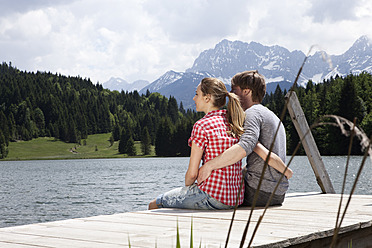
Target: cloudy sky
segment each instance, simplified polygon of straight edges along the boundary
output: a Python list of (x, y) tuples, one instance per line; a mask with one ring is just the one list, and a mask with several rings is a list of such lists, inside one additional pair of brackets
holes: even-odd
[(329, 54), (335, 55), (344, 53), (360, 36), (366, 35), (372, 39), (372, 1), (368, 0), (240, 0), (0, 0), (0, 62), (10, 62), (20, 70), (57, 72), (61, 74), (89, 78), (95, 83), (104, 83), (112, 77), (119, 77), (130, 82), (140, 79), (154, 81), (168, 70), (183, 71), (191, 67), (194, 61), (202, 51), (212, 48), (223, 39), (259, 42), (264, 45), (279, 45), (291, 50), (301, 50), (306, 54), (312, 45), (316, 44)]

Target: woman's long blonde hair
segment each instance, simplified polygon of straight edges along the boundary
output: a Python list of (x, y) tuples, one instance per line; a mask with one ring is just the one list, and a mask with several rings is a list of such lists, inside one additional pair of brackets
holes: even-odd
[(229, 97), (227, 108), (227, 119), (230, 126), (232, 130), (228, 132), (234, 137), (239, 137), (244, 133), (243, 127), (245, 116), (244, 110), (242, 109), (239, 98), (236, 94), (228, 92), (224, 84), (221, 80), (214, 78), (203, 78), (200, 84), (200, 88), (203, 94), (204, 95), (211, 94), (213, 101), (213, 105), (216, 107), (221, 108), (226, 105), (226, 97)]

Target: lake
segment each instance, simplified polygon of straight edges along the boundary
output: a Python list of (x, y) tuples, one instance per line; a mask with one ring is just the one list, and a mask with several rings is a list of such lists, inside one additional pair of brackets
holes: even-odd
[[(111, 159), (69, 160), (8, 161), (0, 161), (0, 227), (4, 227), (34, 223), (92, 216), (112, 214), (133, 211), (146, 210), (149, 202), (158, 195), (173, 188), (184, 185), (184, 175), (187, 169), (189, 158), (133, 158)], [(314, 174), (306, 156), (297, 156), (290, 166), (295, 173), (290, 180), (289, 192), (321, 192), (316, 182)], [(337, 193), (341, 192), (344, 171), (347, 157), (340, 156), (336, 157), (322, 157), (327, 169), (334, 187)], [(368, 158), (356, 188), (355, 194), (372, 194), (372, 164)], [(351, 157), (347, 181), (346, 193), (349, 193), (362, 160), (360, 156)]]

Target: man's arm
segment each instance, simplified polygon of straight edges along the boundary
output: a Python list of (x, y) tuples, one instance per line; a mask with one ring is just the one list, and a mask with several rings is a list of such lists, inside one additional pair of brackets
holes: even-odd
[(200, 184), (204, 181), (211, 175), (212, 171), (218, 169), (226, 167), (235, 163), (242, 159), (246, 156), (246, 152), (245, 151), (240, 145), (236, 144), (226, 150), (221, 154), (217, 157), (209, 161), (199, 168), (198, 179), (197, 177), (198, 184)]
[[(270, 155), (268, 162), (269, 165), (278, 171), (285, 174), (285, 175), (289, 180), (292, 176), (293, 174), (293, 171), (285, 165), (283, 161), (275, 153), (271, 152)], [(260, 143), (258, 143), (254, 149), (254, 152), (258, 154), (263, 160), (266, 160), (266, 158), (269, 154), (269, 150)]]

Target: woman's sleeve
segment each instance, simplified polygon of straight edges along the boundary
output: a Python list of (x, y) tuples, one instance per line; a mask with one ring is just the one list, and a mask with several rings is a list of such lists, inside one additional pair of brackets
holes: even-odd
[(188, 144), (191, 148), (193, 141), (200, 149), (204, 150), (206, 146), (207, 142), (207, 138), (206, 133), (203, 127), (197, 122), (196, 122), (193, 127), (191, 134), (191, 136), (188, 141)]

